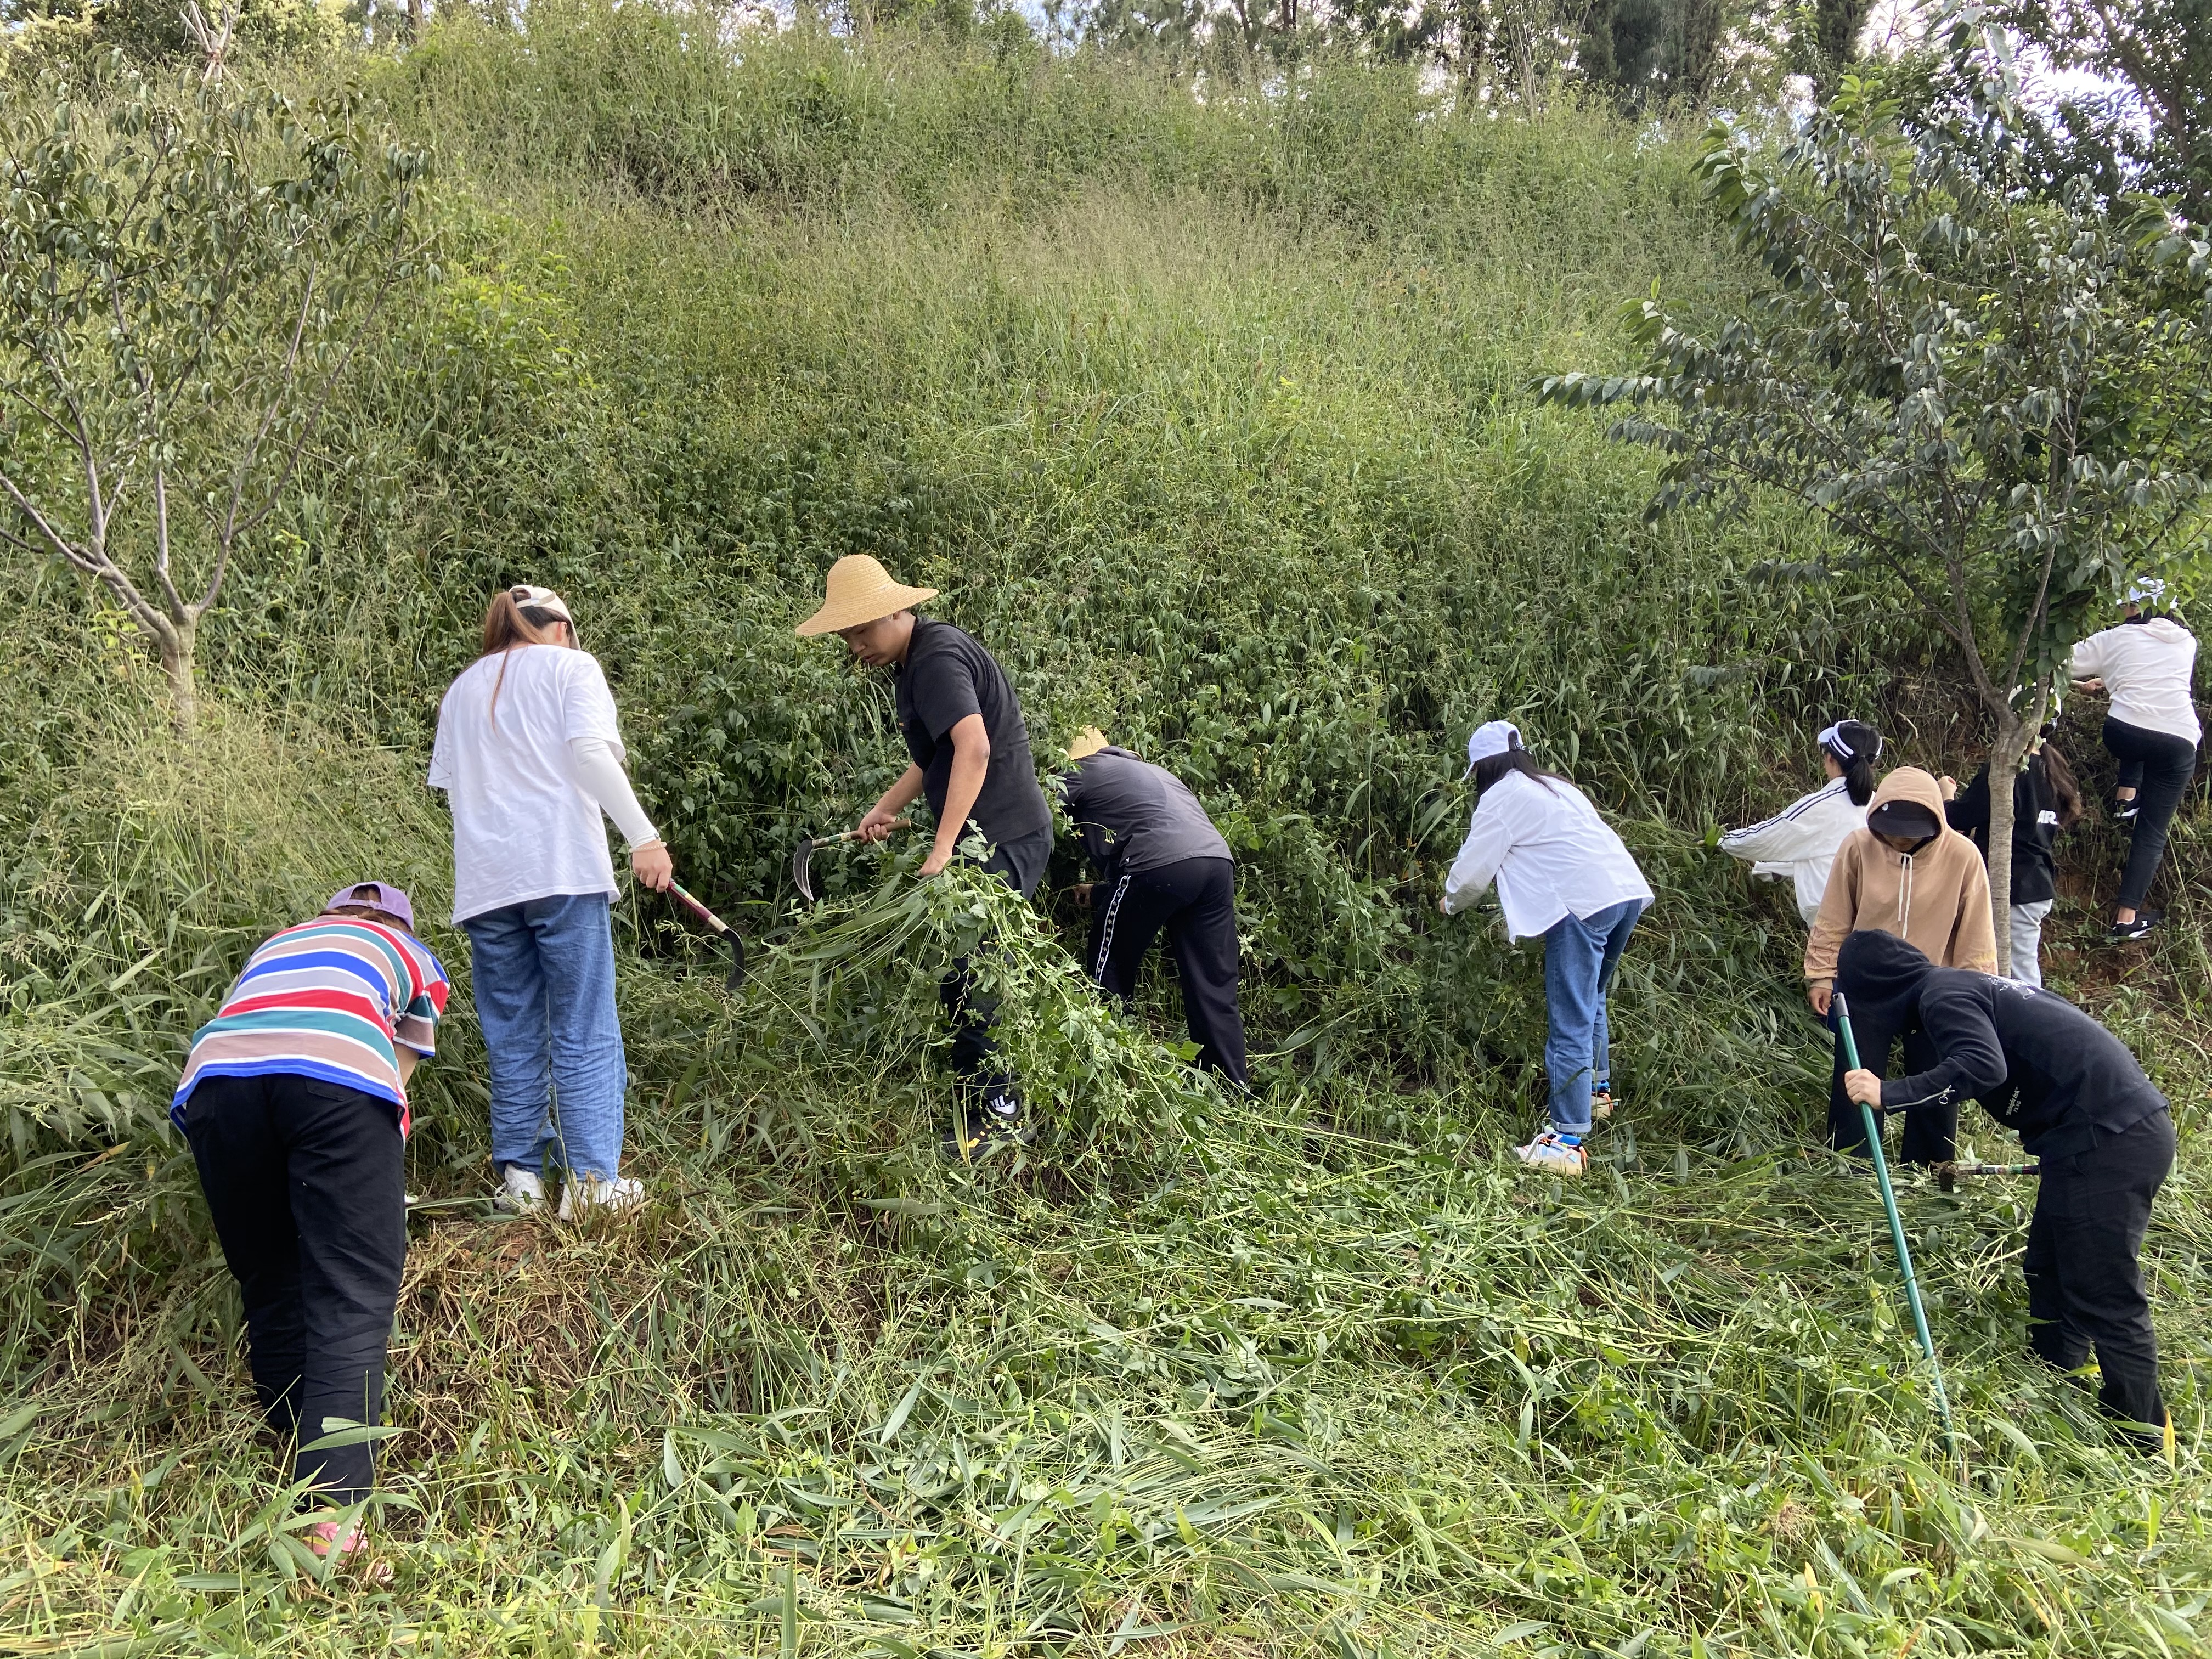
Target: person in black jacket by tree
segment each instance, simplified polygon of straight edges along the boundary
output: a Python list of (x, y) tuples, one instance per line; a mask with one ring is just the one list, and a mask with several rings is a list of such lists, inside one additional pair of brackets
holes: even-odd
[(1091, 726), (1073, 741), (1064, 782), (1067, 813), (1102, 880), (1077, 892), (1093, 914), (1085, 969), (1103, 991), (1122, 1000), (1133, 994), (1144, 957), (1164, 927), (1174, 957), (1192, 1039), (1200, 1045), (1199, 1060), (1239, 1087), (1247, 1086), (1247, 1051), (1237, 1000), (1238, 949), (1234, 897), (1235, 872), (1231, 849), (1190, 790), (1170, 772), (1108, 742), (1097, 729)]
[(2174, 1162), (2175, 1134), (2168, 1104), (2127, 1048), (2090, 1017), (2045, 989), (1969, 970), (1939, 969), (1909, 943), (1885, 933), (1855, 932), (1841, 947), (1835, 988), (1852, 1006), (1922, 1032), (1937, 1060), (1923, 1073), (1886, 1081), (1864, 1068), (1845, 1073), (1850, 1098), (1888, 1111), (1949, 1106), (1971, 1097), (2020, 1137), (2043, 1167), (2024, 1260), (2033, 1352), (2063, 1370), (2079, 1371), (2094, 1349), (2100, 1373), (2100, 1406), (2151, 1450), (2164, 1445), (2171, 1428), (2158, 1385), (2156, 1346), (2139, 1259), (2154, 1199)]
[[(2083, 803), (2072, 770), (2050, 738), (2047, 726), (2015, 781), (2009, 925), (2011, 978), (2035, 986), (2042, 983), (2039, 958), (2041, 928), (2056, 902), (2055, 842), (2058, 835), (2073, 827), (2084, 815)], [(1987, 860), (1990, 805), (1988, 764), (1984, 763), (1962, 793), (1948, 775), (1940, 780), (1949, 827), (1968, 836)]]

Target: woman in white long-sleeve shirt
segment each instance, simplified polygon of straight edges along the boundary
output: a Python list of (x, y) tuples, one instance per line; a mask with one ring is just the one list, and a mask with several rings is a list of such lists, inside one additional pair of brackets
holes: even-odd
[(2070, 677), (2086, 690), (2104, 690), (2111, 699), (2101, 737), (2119, 763), (2118, 816), (2131, 825), (2130, 847), (2107, 937), (2118, 941), (2141, 939), (2162, 918), (2142, 908), (2164, 852), (2172, 819), (2194, 775), (2202, 731), (2191, 690), (2197, 641), (2176, 618), (2144, 610), (2164, 597), (2164, 582), (2145, 578), (2130, 587), (2120, 624), (2094, 634), (2075, 645), (2069, 664)]
[(1722, 836), (1720, 851), (1752, 865), (1753, 876), (1792, 879), (1800, 915), (1809, 927), (1819, 909), (1838, 847), (1846, 836), (1864, 826), (1868, 805), (1875, 785), (1875, 764), (1882, 751), (1880, 732), (1865, 723), (1846, 719), (1827, 727), (1818, 737), (1828, 781), (1765, 821)]
[(1499, 720), (1479, 727), (1468, 740), (1468, 757), (1478, 799), (1468, 836), (1446, 878), (1440, 908), (1447, 916), (1470, 906), (1495, 879), (1510, 939), (1543, 937), (1549, 1030), (1546, 1048), (1550, 1128), (1516, 1152), (1523, 1163), (1553, 1173), (1579, 1176), (1588, 1163), (1583, 1143), (1594, 1119), (1612, 1112), (1607, 994), (1630, 935), (1654, 894), (1619, 837), (1571, 781), (1538, 768), (1512, 724)]
[(616, 1011), (611, 904), (617, 891), (602, 817), (612, 819), (629, 846), (632, 872), (645, 886), (665, 890), (674, 877), (670, 855), (629, 786), (614, 702), (599, 662), (578, 647), (571, 613), (556, 593), (520, 585), (495, 595), (485, 616), (480, 658), (457, 678), (442, 700), (428, 783), (447, 793), (454, 823), (455, 921), (471, 938), (472, 994), (490, 1065), (492, 1155), (505, 1206), (522, 1211), (543, 1205), (545, 1152), (557, 1139), (570, 1181), (561, 1206), (564, 1218), (590, 1208), (627, 1209), (643, 1197), (640, 1182), (619, 1176), (627, 1064)]

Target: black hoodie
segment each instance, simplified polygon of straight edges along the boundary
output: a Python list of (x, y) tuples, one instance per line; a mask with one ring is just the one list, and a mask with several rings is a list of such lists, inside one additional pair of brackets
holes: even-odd
[(1882, 1084), (1881, 1105), (1885, 1110), (1936, 1106), (1976, 1097), (1997, 1121), (2017, 1131), (2030, 1154), (2057, 1158), (2090, 1150), (2103, 1138), (2121, 1133), (2168, 1107), (2129, 1050), (2093, 1018), (2048, 991), (1976, 971), (1936, 968), (1923, 952), (1893, 934), (1863, 930), (1850, 935), (1840, 950), (1835, 986), (1855, 1016), (1891, 1017), (1897, 1030), (1921, 1029), (1940, 1059), (1930, 1071)]

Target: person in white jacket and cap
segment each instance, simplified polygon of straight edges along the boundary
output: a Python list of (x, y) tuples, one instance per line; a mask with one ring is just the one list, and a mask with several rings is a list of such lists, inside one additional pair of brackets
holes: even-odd
[(1552, 1173), (1579, 1176), (1588, 1167), (1583, 1142), (1595, 1117), (1612, 1115), (1607, 997), (1628, 939), (1654, 894), (1620, 838), (1570, 781), (1537, 767), (1513, 724), (1496, 720), (1479, 727), (1468, 741), (1468, 775), (1474, 777), (1478, 800), (1467, 838), (1446, 878), (1439, 908), (1447, 916), (1470, 906), (1495, 880), (1510, 939), (1543, 937), (1549, 1032), (1545, 1052), (1549, 1089), (1549, 1128), (1515, 1152), (1526, 1165)]
[(1853, 830), (1863, 828), (1875, 782), (1875, 763), (1881, 757), (1884, 742), (1875, 727), (1854, 720), (1843, 720), (1823, 730), (1817, 738), (1828, 781), (1764, 822), (1723, 834), (1718, 844), (1723, 854), (1751, 864), (1753, 877), (1791, 879), (1801, 915), (1809, 927), (1818, 912), (1839, 844)]
[(2150, 611), (2166, 594), (2163, 581), (2144, 577), (2130, 586), (2120, 623), (2081, 640), (2072, 651), (2069, 672), (2081, 690), (2105, 692), (2111, 700), (2102, 733), (2104, 744), (2120, 763), (2116, 815), (2131, 825), (2130, 846), (2106, 938), (2114, 941), (2137, 940), (2151, 931), (2162, 917), (2142, 908), (2164, 853), (2172, 817), (2194, 776), (2202, 732), (2191, 688), (2198, 641), (2173, 617)]

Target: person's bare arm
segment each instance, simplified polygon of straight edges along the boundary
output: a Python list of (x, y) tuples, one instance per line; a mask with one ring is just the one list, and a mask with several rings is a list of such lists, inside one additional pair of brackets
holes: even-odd
[(399, 1084), (404, 1091), (422, 1057), (419, 1052), (403, 1044), (394, 1044)]
[(991, 753), (988, 728), (980, 713), (963, 717), (947, 734), (954, 747), (954, 757), (947, 785), (945, 811), (937, 823), (934, 845), (918, 873), (926, 878), (940, 874), (953, 858), (986, 777)]
[(860, 840), (879, 842), (891, 833), (890, 826), (913, 801), (922, 794), (925, 785), (925, 775), (921, 768), (913, 764), (890, 787), (864, 817), (854, 832)]

